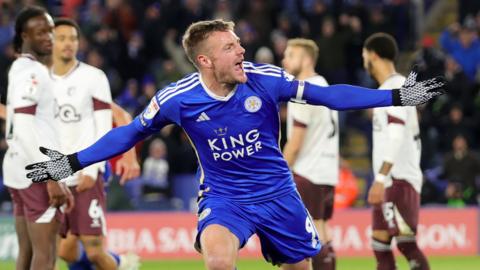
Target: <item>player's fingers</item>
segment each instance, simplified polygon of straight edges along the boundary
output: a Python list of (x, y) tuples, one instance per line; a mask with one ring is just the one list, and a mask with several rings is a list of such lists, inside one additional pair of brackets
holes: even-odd
[(78, 192), (81, 192), (85, 190), (86, 189), (84, 184), (82, 182), (78, 184), (76, 188), (77, 193)]
[(127, 179), (126, 173), (125, 175), (124, 173), (121, 177), (120, 181), (120, 185), (122, 185), (122, 186), (126, 183)]
[(30, 164), (26, 166), (25, 167), (26, 170), (45, 169), (46, 167), (46, 162), (39, 162), (37, 163)]
[(139, 167), (135, 167), (132, 171), (132, 178), (136, 178), (140, 176), (140, 169)]
[(123, 162), (120, 161), (116, 163), (115, 174), (118, 175), (122, 175), (122, 171), (124, 170)]
[(27, 174), (26, 177), (32, 181), (34, 183), (38, 183), (43, 182), (49, 179), (48, 174), (45, 173), (39, 170), (35, 171), (34, 171)]
[(65, 212), (68, 213), (69, 213), (73, 210), (74, 206), (74, 197), (72, 196), (68, 196), (66, 204)]

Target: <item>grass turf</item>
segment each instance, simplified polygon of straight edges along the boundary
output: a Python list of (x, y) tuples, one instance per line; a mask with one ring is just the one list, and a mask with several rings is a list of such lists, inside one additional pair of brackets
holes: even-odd
[[(457, 257), (447, 256), (441, 257), (429, 257), (431, 269), (438, 270), (450, 270), (454, 269), (463, 270), (478, 270), (480, 265), (480, 256), (459, 256)], [(181, 270), (204, 269), (202, 261), (194, 260), (164, 260), (160, 261), (143, 261), (140, 269), (145, 270), (155, 270), (160, 269)], [(375, 269), (375, 263), (373, 258), (363, 258), (339, 258), (337, 261), (337, 270), (370, 270)], [(279, 269), (274, 267), (261, 260), (247, 260), (243, 259), (238, 262), (237, 268), (240, 270), (264, 270)], [(4, 270), (15, 269), (13, 261), (0, 261), (0, 269)], [(406, 262), (403, 258), (397, 258), (398, 270), (408, 270), (409, 268)], [(60, 263), (60, 270), (68, 269), (63, 263)]]

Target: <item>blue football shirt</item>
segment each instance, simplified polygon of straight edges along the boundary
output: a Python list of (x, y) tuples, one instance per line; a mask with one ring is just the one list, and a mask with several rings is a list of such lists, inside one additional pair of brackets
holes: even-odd
[(147, 108), (135, 121), (137, 128), (145, 132), (157, 131), (166, 124), (173, 123), (181, 125), (189, 137), (198, 157), (200, 188), (204, 196), (219, 196), (239, 201), (252, 202), (271, 199), (294, 190), (292, 176), (279, 148), (280, 123), (278, 105), (279, 101), (290, 99), (290, 94), (297, 84), (278, 67), (267, 65), (254, 65), (245, 61), (244, 69), (248, 77), (247, 83), (240, 84), (226, 97), (215, 96), (203, 83), (198, 73), (192, 74), (158, 92)]

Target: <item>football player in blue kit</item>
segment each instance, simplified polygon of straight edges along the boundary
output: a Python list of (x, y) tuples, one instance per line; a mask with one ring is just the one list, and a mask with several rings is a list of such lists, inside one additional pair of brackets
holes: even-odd
[(148, 106), (131, 124), (113, 129), (91, 146), (79, 152), (67, 155), (54, 150), (40, 148), (51, 159), (27, 166), (31, 172), (26, 176), (34, 182), (41, 182), (50, 179), (59, 180), (86, 166), (109, 158), (130, 149), (135, 143), (158, 131), (167, 124), (173, 123), (183, 127), (196, 151), (199, 163), (198, 175), (199, 187), (198, 232), (195, 247), (202, 253), (207, 270), (227, 269), (234, 269), (239, 250), (255, 232), (259, 237), (265, 259), (275, 265), (282, 265), (282, 269), (309, 269), (309, 258), (318, 253), (321, 246), (311, 219), (298, 194), (289, 169), (278, 146), (280, 122), (277, 104), (291, 100), (301, 103), (326, 106), (338, 110), (357, 109), (395, 105), (400, 106), (418, 105), (442, 93), (443, 81), (439, 78), (416, 82), (416, 72), (411, 73), (409, 79), (400, 89), (381, 91), (347, 85), (335, 85), (323, 87), (296, 80), (280, 68), (272, 65), (256, 64), (244, 61), (244, 49), (234, 31), (234, 23), (220, 20), (194, 22), (187, 30), (183, 37), (183, 45), (187, 55), (198, 71), (158, 91)]

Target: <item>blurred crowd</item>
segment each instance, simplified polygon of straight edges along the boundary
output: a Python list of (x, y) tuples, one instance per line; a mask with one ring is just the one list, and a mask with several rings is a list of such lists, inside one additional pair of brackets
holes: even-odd
[[(479, 5), (469, 1), (459, 1), (460, 10), (459, 21), (448, 27), (438, 38), (431, 36), (420, 37), (418, 12), (427, 13), (435, 1), (383, 0), (134, 0), (21, 0), (1, 0), (0, 5), (0, 93), (3, 104), (5, 101), (8, 69), (15, 56), (11, 43), (15, 16), (24, 4), (39, 4), (45, 6), (54, 17), (65, 16), (75, 19), (81, 27), (79, 59), (91, 65), (101, 68), (107, 74), (115, 101), (134, 116), (140, 112), (159, 89), (193, 71), (193, 67), (184, 55), (180, 42), (184, 30), (193, 22), (204, 19), (221, 18), (235, 21), (237, 34), (246, 50), (245, 60), (280, 65), (287, 40), (294, 37), (306, 37), (316, 41), (320, 49), (317, 71), (331, 84), (346, 83), (376, 87), (363, 68), (361, 57), (362, 44), (366, 37), (375, 32), (388, 32), (396, 38), (401, 51), (405, 53), (415, 52), (415, 62), (421, 67), (421, 76), (444, 75), (450, 83), (448, 94), (420, 109), (423, 144), (422, 166), (426, 171), (427, 181), (423, 198), (425, 203), (448, 203), (456, 206), (477, 203), (479, 163), (475, 153), (480, 146), (477, 140), (480, 129), (474, 125), (480, 121), (478, 88), (479, 84), (480, 42), (477, 36), (480, 25)], [(194, 176), (197, 166), (195, 154), (182, 130), (177, 127), (169, 127), (137, 146), (143, 169), (142, 179), (130, 183), (126, 190), (128, 195), (123, 195), (123, 188), (112, 183), (111, 191), (112, 209), (138, 208), (143, 209), (190, 209), (195, 202), (196, 187)], [(355, 128), (363, 132), (368, 139), (371, 130), (367, 112), (342, 113), (341, 125)], [(2, 156), (6, 147), (5, 140), (1, 140), (0, 145)], [(344, 132), (342, 138), (349, 137), (348, 132)], [(6, 191), (0, 198), (5, 200)]]

